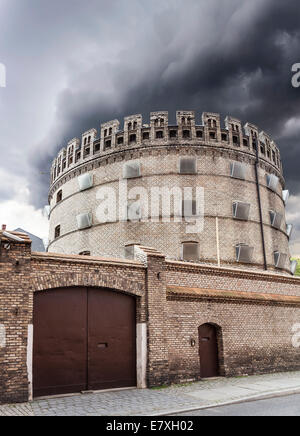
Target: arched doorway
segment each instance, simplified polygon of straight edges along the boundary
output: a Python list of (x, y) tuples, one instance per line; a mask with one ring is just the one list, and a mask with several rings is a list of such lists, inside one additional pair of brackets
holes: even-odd
[(209, 324), (204, 324), (199, 327), (198, 331), (199, 335), (199, 346), (200, 368), (200, 374), (201, 378), (207, 378), (219, 376), (219, 359), (217, 335), (217, 329), (215, 325)]
[(94, 288), (65, 288), (39, 292), (34, 293), (34, 302), (33, 373), (33, 393), (35, 397), (40, 396), (74, 393), (89, 390), (95, 390), (136, 386), (136, 302), (134, 297), (106, 289)]

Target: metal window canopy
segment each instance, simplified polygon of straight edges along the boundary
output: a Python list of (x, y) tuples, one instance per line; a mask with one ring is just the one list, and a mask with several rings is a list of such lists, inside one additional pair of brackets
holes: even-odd
[(188, 261), (198, 261), (199, 259), (199, 244), (196, 242), (186, 242), (182, 243), (182, 259)]
[(297, 260), (293, 260), (292, 262), (291, 260), (290, 267), (290, 268), (292, 275), (295, 275), (297, 269), (298, 263), (298, 261)]
[(293, 225), (292, 224), (288, 224), (286, 227), (286, 231), (289, 238), (291, 237), (293, 229)]
[(89, 173), (87, 173), (78, 177), (78, 182), (80, 191), (84, 191), (92, 187), (93, 185), (93, 175)]
[(238, 202), (238, 201), (233, 203), (233, 217), (240, 220), (246, 220), (246, 222), (249, 218), (250, 209), (251, 205), (248, 203), (242, 202)]
[(289, 191), (290, 190), (284, 190), (282, 193), (282, 197), (285, 204), (286, 205), (289, 199), (290, 194)]
[(252, 259), (254, 250), (254, 247), (251, 247), (245, 244), (238, 244), (236, 247), (236, 258), (237, 262), (248, 263), (252, 263)]
[(180, 161), (180, 174), (196, 174), (197, 172), (196, 163), (196, 159), (194, 158), (181, 158)]
[(78, 230), (82, 230), (88, 228), (92, 226), (92, 213), (83, 213), (85, 214), (81, 214), (76, 217), (77, 221), (77, 226)]
[(43, 216), (48, 218), (49, 220), (50, 214), (50, 210), (51, 210), (49, 205), (45, 205), (47, 206), (44, 206), (43, 212)]
[(131, 161), (126, 163), (125, 163), (123, 167), (123, 178), (126, 179), (136, 178), (141, 176), (141, 166), (140, 161)]
[(283, 269), (285, 266), (287, 258), (287, 254), (281, 253), (277, 251), (273, 253), (275, 254), (274, 255), (275, 267)]
[(272, 227), (279, 229), (280, 229), (283, 218), (283, 215), (279, 213), (272, 211), (270, 211), (270, 215), (271, 223)]
[(245, 180), (246, 176), (246, 165), (240, 162), (232, 162), (231, 165), (231, 177), (234, 178), (238, 179)]
[(279, 182), (279, 178), (276, 176), (272, 174), (268, 174), (267, 177), (267, 187), (272, 190), (275, 191), (276, 191)]

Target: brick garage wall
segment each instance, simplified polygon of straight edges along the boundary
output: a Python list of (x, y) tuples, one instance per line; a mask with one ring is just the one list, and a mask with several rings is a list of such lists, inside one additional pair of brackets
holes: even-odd
[(17, 402), (27, 401), (28, 397), (27, 356), (27, 331), (31, 316), (31, 311), (29, 294), (28, 289), (28, 283), (30, 279), (30, 263), (31, 257), (30, 246), (30, 242), (19, 244), (10, 244), (11, 249), (5, 248), (5, 243), (10, 243), (4, 240), (3, 243), (0, 238), (1, 255), (0, 256), (0, 321), (2, 333), (0, 352), (0, 403)]

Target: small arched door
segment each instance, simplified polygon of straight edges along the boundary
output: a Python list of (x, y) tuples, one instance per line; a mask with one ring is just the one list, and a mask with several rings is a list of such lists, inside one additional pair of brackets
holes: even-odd
[(211, 324), (203, 324), (198, 328), (199, 336), (199, 346), (200, 368), (200, 374), (201, 378), (207, 378), (219, 376), (218, 346), (217, 339), (217, 330), (215, 326)]

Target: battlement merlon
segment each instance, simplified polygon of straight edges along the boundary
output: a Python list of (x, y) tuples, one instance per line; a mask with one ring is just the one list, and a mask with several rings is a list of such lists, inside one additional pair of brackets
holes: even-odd
[[(189, 111), (181, 110), (176, 112), (177, 132), (177, 140), (180, 141), (184, 138), (185, 142), (195, 140), (210, 143), (224, 144), (223, 134), (226, 129), (228, 131), (228, 146), (242, 146), (243, 142), (249, 145), (249, 150), (255, 150), (257, 146), (262, 152), (265, 146), (266, 154), (271, 161), (281, 169), (280, 153), (276, 143), (263, 131), (260, 132), (257, 126), (247, 122), (243, 128), (240, 120), (231, 116), (227, 116), (224, 123), (225, 129), (221, 127), (220, 114), (211, 112), (204, 112), (202, 115), (202, 124), (197, 124), (195, 111)], [(167, 144), (169, 140), (169, 129), (174, 129), (174, 126), (169, 126), (169, 115), (168, 111), (156, 111), (150, 113), (150, 124), (143, 124), (143, 118), (141, 114), (130, 115), (124, 118), (124, 127), (122, 132), (120, 129), (120, 122), (116, 119), (101, 124), (100, 133), (100, 153), (120, 145), (124, 146), (135, 143), (139, 146), (144, 141), (152, 141)], [(83, 162), (89, 155), (90, 150), (96, 141), (98, 131), (94, 128), (83, 133), (81, 140), (74, 138), (68, 142), (67, 147), (61, 149), (52, 163), (53, 177), (55, 180), (60, 174), (67, 160), (67, 167)], [(203, 136), (199, 140), (196, 131), (200, 128), (203, 132)], [(185, 135), (185, 131), (190, 131), (190, 136)], [(79, 149), (83, 147), (83, 152)], [(77, 156), (77, 152), (82, 154)]]

